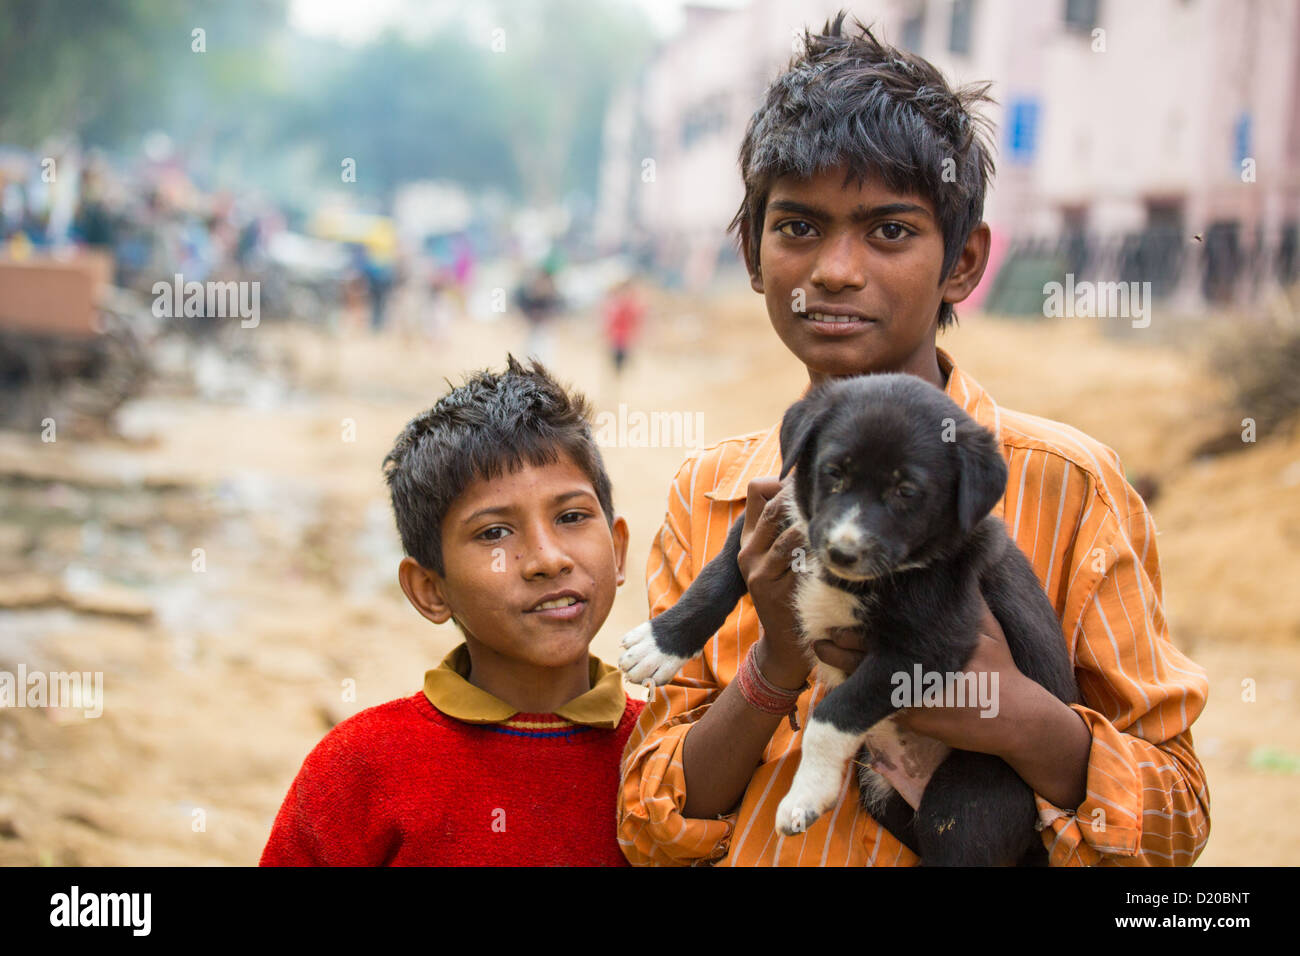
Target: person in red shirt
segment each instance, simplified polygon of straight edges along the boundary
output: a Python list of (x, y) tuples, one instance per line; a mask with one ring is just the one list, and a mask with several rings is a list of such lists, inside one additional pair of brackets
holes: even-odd
[(645, 304), (637, 293), (634, 282), (628, 279), (619, 283), (610, 291), (604, 306), (605, 334), (610, 350), (616, 378), (621, 375), (629, 352), (639, 333), (645, 310)]
[(615, 808), (621, 753), (643, 705), (625, 694), (619, 671), (588, 653), (624, 579), (628, 532), (625, 520), (614, 513), (610, 483), (592, 434), (587, 399), (567, 392), (536, 361), (526, 368), (511, 356), (506, 373), (479, 372), (407, 425), (383, 463), (405, 555), (399, 566), (400, 585), (415, 610), (434, 623), (455, 622), (466, 640), (427, 674), (422, 691), (363, 711), (337, 725), (306, 758), (277, 816), (260, 865), (627, 865), (616, 839)]

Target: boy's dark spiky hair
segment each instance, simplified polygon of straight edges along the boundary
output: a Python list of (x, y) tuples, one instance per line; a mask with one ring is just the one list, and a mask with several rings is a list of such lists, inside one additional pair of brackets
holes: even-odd
[[(936, 209), (945, 244), (941, 281), (949, 275), (969, 235), (982, 219), (985, 191), (994, 171), (989, 142), (991, 126), (975, 109), (982, 102), (991, 102), (988, 82), (952, 89), (939, 71), (926, 60), (878, 41), (869, 28), (855, 18), (856, 35), (845, 35), (843, 10), (816, 35), (805, 30), (805, 49), (769, 87), (763, 102), (750, 119), (738, 156), (746, 194), (727, 231), (737, 230), (737, 242), (751, 272), (757, 271), (767, 198), (773, 182), (786, 175), (807, 179), (832, 166), (845, 162), (851, 182), (877, 177), (891, 190), (928, 197)], [(955, 319), (951, 303), (942, 303), (938, 325), (942, 329)]]
[(452, 504), (475, 479), (492, 479), (527, 464), (542, 466), (555, 463), (566, 453), (588, 477), (608, 522), (614, 522), (611, 484), (590, 426), (590, 406), (583, 395), (565, 390), (536, 359), (527, 367), (509, 354), (506, 371), (499, 374), (484, 370), (472, 375), (407, 424), (382, 463), (404, 551), (426, 568), (446, 576), (441, 542), (442, 523)]

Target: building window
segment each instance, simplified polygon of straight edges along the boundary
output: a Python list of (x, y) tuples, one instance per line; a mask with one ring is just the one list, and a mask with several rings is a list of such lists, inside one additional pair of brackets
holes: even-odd
[(1234, 172), (1240, 175), (1245, 160), (1251, 157), (1252, 143), (1252, 127), (1251, 114), (1247, 112), (1238, 114), (1233, 127)]
[(684, 111), (681, 128), (681, 143), (683, 148), (689, 148), (699, 141), (715, 135), (725, 130), (727, 125), (727, 99), (725, 94), (718, 94), (695, 103)]
[(1098, 10), (1098, 0), (1065, 0), (1065, 9), (1064, 20), (1067, 28), (1082, 32), (1089, 32), (1096, 26)]
[(971, 39), (975, 0), (953, 0), (952, 6), (949, 51), (954, 53), (969, 54), (971, 49)]
[(919, 54), (921, 50), (925, 15), (925, 3), (921, 2), (914, 6), (911, 13), (903, 23), (901, 33), (900, 44), (903, 49)]
[(1013, 164), (1027, 165), (1033, 162), (1036, 152), (1036, 135), (1038, 122), (1039, 104), (1037, 100), (1032, 98), (1015, 98), (1008, 103), (1008, 119), (1006, 125), (1007, 149), (1009, 158)]

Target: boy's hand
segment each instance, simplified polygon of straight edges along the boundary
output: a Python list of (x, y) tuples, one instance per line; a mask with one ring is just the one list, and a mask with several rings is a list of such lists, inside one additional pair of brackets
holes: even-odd
[(798, 624), (792, 604), (796, 577), (792, 569), (795, 548), (808, 546), (801, 532), (795, 525), (782, 530), (788, 493), (778, 477), (752, 479), (747, 488), (746, 512), (742, 532), (738, 563), (762, 626), (757, 663), (764, 676), (776, 686), (795, 689), (806, 681), (811, 668), (800, 641)]
[(866, 659), (868, 652), (864, 647), (865, 637), (862, 631), (852, 628), (837, 628), (830, 631), (827, 639), (816, 641), (813, 645), (813, 650), (819, 660), (848, 674), (853, 673), (860, 664)]
[[(898, 713), (898, 723), (916, 733), (935, 738), (956, 749), (1000, 755), (1008, 753), (1016, 742), (1022, 700), (1039, 696), (1033, 690), (1042, 690), (1019, 671), (1012, 657), (1001, 626), (981, 596), (982, 612), (976, 648), (963, 670), (977, 674), (977, 687), (987, 688), (989, 701), (968, 701), (965, 707), (944, 706), (903, 708)], [(988, 674), (979, 684), (981, 674)]]
[[(991, 700), (983, 707), (979, 701), (968, 701), (967, 707), (908, 707), (897, 710), (897, 723), (913, 732), (937, 739), (953, 748), (1005, 756), (1017, 746), (1021, 728), (1016, 717), (1027, 709), (1024, 705), (1028, 700), (1037, 700), (1045, 691), (1022, 674), (1014, 662), (1000, 624), (981, 596), (982, 613), (977, 646), (962, 670), (976, 674), (987, 673), (983, 686), (988, 688)], [(851, 674), (869, 654), (870, 648), (864, 646), (865, 635), (855, 629), (836, 629), (829, 640), (818, 641), (813, 648), (820, 659)]]

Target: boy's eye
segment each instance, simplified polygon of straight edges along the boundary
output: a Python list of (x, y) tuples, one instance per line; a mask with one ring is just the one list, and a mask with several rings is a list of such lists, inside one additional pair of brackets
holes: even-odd
[(777, 231), (785, 235), (797, 238), (801, 238), (806, 237), (815, 231), (811, 225), (805, 221), (799, 220), (791, 220), (782, 223), (777, 226)]
[[(503, 526), (493, 526), (478, 534), (476, 537), (481, 540), (490, 541), (496, 541), (508, 533), (508, 529)], [(495, 532), (502, 532), (499, 535)]]
[(872, 232), (875, 234), (881, 234), (881, 238), (893, 241), (899, 240), (911, 234), (910, 230), (899, 222), (888, 222), (880, 225)]
[(587, 513), (579, 511), (569, 511), (560, 516), (562, 521), (565, 523), (576, 523), (588, 517)]

